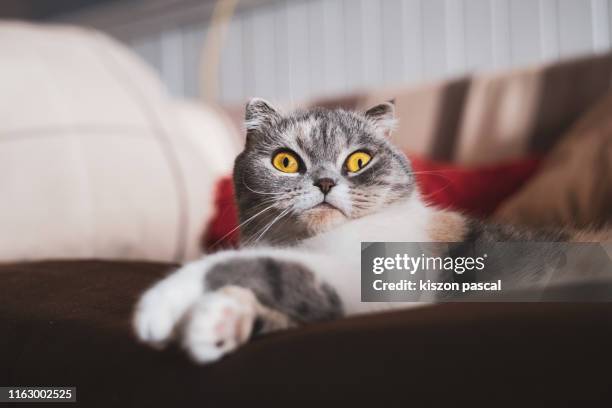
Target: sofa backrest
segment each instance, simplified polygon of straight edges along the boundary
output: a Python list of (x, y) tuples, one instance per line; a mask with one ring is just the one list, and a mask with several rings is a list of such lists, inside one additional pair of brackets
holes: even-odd
[(603, 54), (563, 61), (554, 64), (540, 65), (508, 71), (476, 75), (415, 87), (395, 87), (314, 101), (312, 105), (332, 107), (340, 106), (350, 109), (364, 109), (386, 100), (394, 99), (399, 120), (399, 127), (393, 136), (395, 143), (406, 150), (432, 159), (450, 161), (468, 165), (482, 165), (520, 157), (530, 153), (545, 153), (558, 141), (561, 136), (577, 118), (604, 95), (610, 88), (612, 77), (612, 54)]

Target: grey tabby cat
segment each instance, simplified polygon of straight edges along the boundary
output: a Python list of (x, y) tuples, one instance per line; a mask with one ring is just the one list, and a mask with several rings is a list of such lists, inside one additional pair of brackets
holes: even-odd
[(361, 303), (360, 294), (360, 241), (457, 242), (455, 253), (465, 250), (460, 243), (523, 240), (558, 241), (568, 238), (561, 233), (524, 232), (505, 227), (480, 223), (457, 213), (437, 209), (427, 206), (418, 194), (409, 160), (387, 139), (395, 124), (393, 103), (383, 103), (363, 113), (340, 110), (315, 109), (284, 115), (262, 99), (253, 99), (246, 106), (246, 146), (235, 162), (234, 180), (240, 214), (242, 241), (241, 249), (216, 253), (186, 265), (156, 284), (143, 295), (136, 309), (134, 325), (137, 336), (147, 343), (158, 347), (176, 339), (197, 362), (211, 362), (230, 352), (248, 340), (253, 333), (280, 329), (309, 322), (332, 319), (347, 315), (374, 311), (393, 306), (407, 307), (411, 304)]

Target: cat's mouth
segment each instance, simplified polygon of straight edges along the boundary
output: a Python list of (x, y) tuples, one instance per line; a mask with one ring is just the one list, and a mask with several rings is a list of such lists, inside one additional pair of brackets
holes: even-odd
[(311, 211), (325, 213), (335, 213), (337, 212), (345, 216), (347, 215), (341, 209), (330, 203), (326, 201), (323, 201), (318, 204), (310, 208), (308, 211)]
[(336, 210), (340, 211), (338, 208), (331, 204), (325, 201), (318, 204), (311, 208), (311, 209), (328, 210)]
[(341, 209), (326, 201), (323, 201), (306, 210), (298, 217), (300, 219), (311, 233), (318, 233), (323, 232), (334, 226), (345, 221), (347, 218), (345, 214)]

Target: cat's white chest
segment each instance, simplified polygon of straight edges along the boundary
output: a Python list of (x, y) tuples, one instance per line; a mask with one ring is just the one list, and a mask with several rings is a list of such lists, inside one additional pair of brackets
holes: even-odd
[(353, 257), (356, 251), (360, 250), (361, 242), (427, 242), (432, 241), (429, 231), (431, 217), (435, 210), (426, 207), (418, 196), (414, 195), (413, 197), (404, 202), (391, 206), (380, 212), (363, 218), (351, 221), (334, 229), (306, 240), (299, 246), (315, 251), (319, 251), (334, 254), (344, 254)]
[[(354, 313), (372, 312), (376, 310), (389, 309), (397, 307), (408, 307), (403, 303), (371, 303), (361, 302), (360, 296), (361, 246), (361, 242), (428, 242), (432, 240), (428, 232), (428, 224), (434, 211), (424, 205), (417, 195), (415, 198), (391, 207), (379, 213), (349, 222), (339, 227), (303, 241), (298, 248), (312, 255), (307, 260), (323, 280), (329, 283), (338, 291), (347, 309)], [(317, 254), (324, 255), (320, 258), (316, 257)]]

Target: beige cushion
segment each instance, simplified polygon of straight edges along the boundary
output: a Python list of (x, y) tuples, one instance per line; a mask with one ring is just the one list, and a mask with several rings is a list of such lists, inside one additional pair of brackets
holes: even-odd
[(199, 254), (198, 243), (203, 228), (212, 211), (212, 194), (216, 178), (230, 171), (237, 146), (235, 131), (217, 111), (210, 108), (174, 101), (168, 97), (158, 78), (145, 64), (118, 43), (97, 32), (67, 27), (46, 27), (4, 22), (0, 27), (0, 182), (0, 261), (12, 261), (57, 258), (113, 258), (175, 261), (194, 258)]
[(538, 173), (517, 193), (499, 208), (495, 217), (501, 221), (537, 227), (571, 227), (580, 229), (601, 227), (612, 222), (612, 93), (609, 93), (576, 123), (547, 157)]

